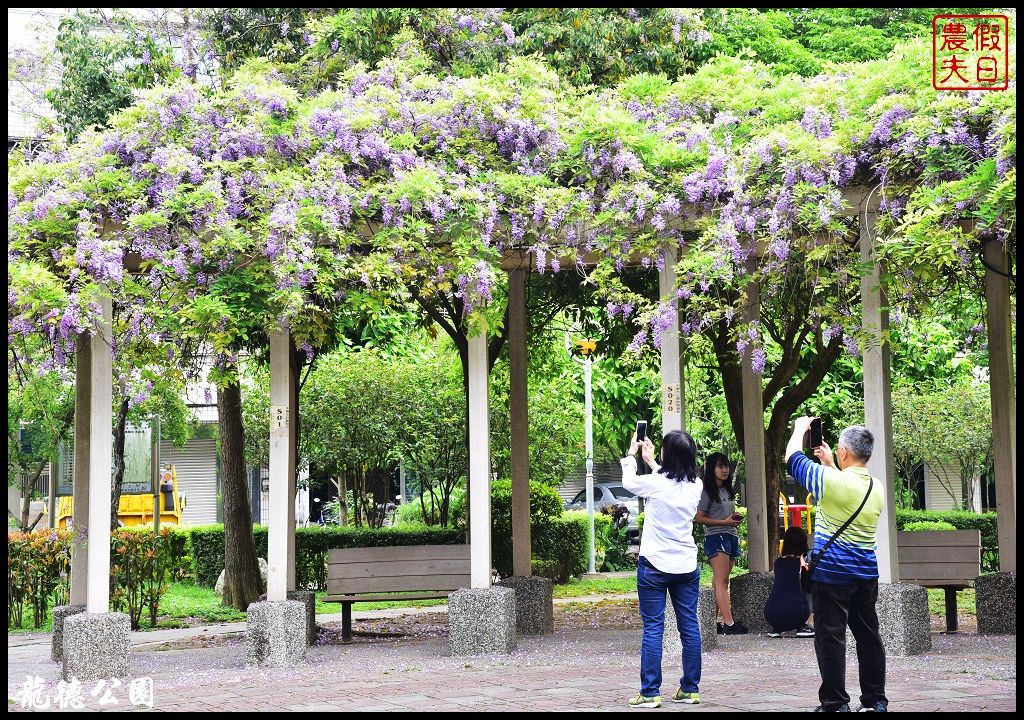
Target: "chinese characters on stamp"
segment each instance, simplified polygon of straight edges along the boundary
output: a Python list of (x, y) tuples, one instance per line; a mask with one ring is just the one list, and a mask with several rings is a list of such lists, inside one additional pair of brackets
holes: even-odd
[(938, 90), (1005, 90), (1008, 86), (1009, 66), (1008, 17), (1004, 15), (950, 15), (934, 15), (933, 22), (933, 87)]

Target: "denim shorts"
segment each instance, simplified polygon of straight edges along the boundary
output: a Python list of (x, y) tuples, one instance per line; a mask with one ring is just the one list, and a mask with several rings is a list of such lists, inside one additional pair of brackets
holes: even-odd
[(740, 548), (738, 536), (728, 533), (718, 533), (705, 536), (704, 546), (705, 550), (705, 556), (709, 559), (720, 552), (724, 552), (734, 559), (740, 558)]

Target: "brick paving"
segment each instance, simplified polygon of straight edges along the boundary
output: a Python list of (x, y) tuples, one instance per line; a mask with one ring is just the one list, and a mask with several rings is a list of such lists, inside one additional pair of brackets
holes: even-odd
[[(132, 647), (133, 677), (152, 676), (156, 711), (298, 710), (303, 711), (621, 710), (638, 688), (639, 621), (634, 601), (561, 605), (556, 608), (556, 632), (552, 636), (520, 639), (518, 650), (507, 656), (448, 657), (445, 612), (383, 617), (356, 623), (356, 630), (366, 632), (349, 645), (338, 644), (338, 628), (328, 625), (320, 635), (320, 644), (308, 650), (306, 663), (296, 668), (263, 670), (245, 667), (243, 637), (237, 633), (184, 637)], [(1012, 711), (1016, 706), (1015, 636), (950, 635), (933, 634), (934, 650), (926, 655), (888, 659), (887, 691), (893, 711)], [(705, 712), (720, 711), (809, 710), (816, 705), (817, 675), (812, 639), (753, 636), (721, 636), (719, 647), (704, 655), (701, 706), (665, 704), (661, 711)], [(42, 678), (48, 693), (55, 689), (60, 667), (48, 661), (48, 644), (25, 642), (13, 646), (9, 638), (8, 682), (9, 710), (21, 709), (14, 699), (28, 674)], [(85, 708), (130, 710), (126, 682), (115, 694), (119, 704), (103, 706), (89, 694), (93, 683), (86, 683)], [(663, 695), (671, 694), (679, 672), (679, 657), (666, 655)], [(848, 662), (848, 691), (857, 700), (856, 659), (851, 647)]]

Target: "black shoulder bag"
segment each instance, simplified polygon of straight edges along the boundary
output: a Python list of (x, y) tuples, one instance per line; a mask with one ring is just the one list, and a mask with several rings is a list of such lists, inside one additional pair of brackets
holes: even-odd
[(869, 497), (873, 487), (873, 477), (869, 476), (869, 487), (860, 505), (857, 509), (840, 527), (826, 543), (818, 553), (813, 556), (809, 562), (808, 567), (801, 569), (800, 583), (802, 592), (807, 593), (811, 593), (811, 576), (821, 559), (835, 541), (856, 518), (860, 513)]

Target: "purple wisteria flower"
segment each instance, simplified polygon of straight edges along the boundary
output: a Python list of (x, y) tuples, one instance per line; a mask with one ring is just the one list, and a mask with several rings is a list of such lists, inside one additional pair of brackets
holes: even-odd
[(758, 375), (764, 374), (763, 373), (765, 366), (766, 359), (764, 350), (761, 348), (755, 348), (751, 353), (750, 360), (752, 372)]

